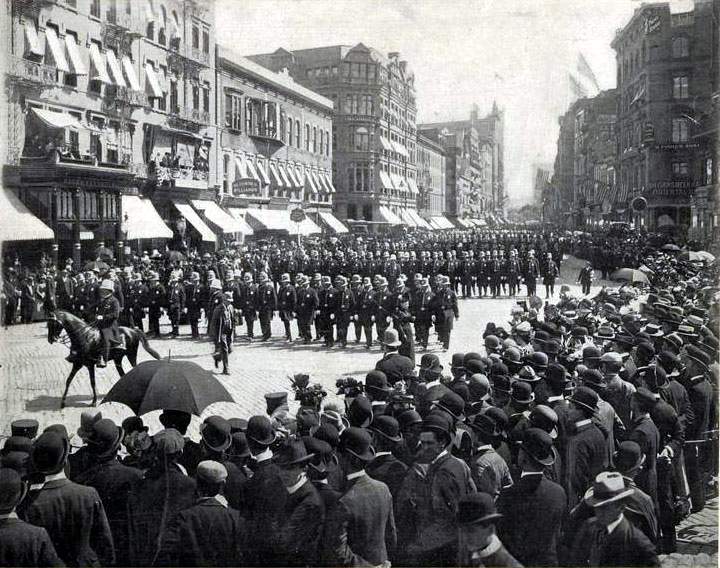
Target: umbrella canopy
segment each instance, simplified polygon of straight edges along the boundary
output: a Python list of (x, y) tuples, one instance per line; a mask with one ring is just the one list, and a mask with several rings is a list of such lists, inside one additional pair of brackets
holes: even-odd
[(621, 268), (611, 274), (611, 280), (620, 281), (627, 281), (633, 283), (639, 282), (642, 283), (649, 283), (647, 275), (643, 272), (639, 270), (630, 268)]
[(669, 243), (662, 246), (661, 249), (667, 251), (679, 252), (681, 249), (678, 245), (670, 243)]
[(205, 407), (216, 402), (235, 402), (230, 394), (212, 373), (189, 361), (159, 360), (142, 362), (120, 379), (110, 390), (103, 402), (119, 402), (128, 406), (139, 416), (156, 409), (178, 410), (199, 416)]
[(97, 261), (92, 261), (87, 263), (84, 267), (84, 271), (91, 271), (96, 270), (100, 272), (104, 272), (109, 269), (109, 265), (105, 262), (95, 260)]
[(697, 251), (696, 253), (699, 257), (708, 262), (714, 262), (716, 258), (713, 254), (706, 251)]

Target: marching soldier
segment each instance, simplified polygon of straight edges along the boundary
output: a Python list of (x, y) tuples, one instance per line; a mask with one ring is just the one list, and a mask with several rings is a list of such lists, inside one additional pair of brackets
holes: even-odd
[(464, 298), (471, 298), (475, 291), (475, 287), (477, 279), (476, 272), (476, 262), (474, 258), (474, 254), (471, 249), (469, 252), (463, 251), (462, 255), (462, 259), (460, 262), (459, 277), (462, 283), (462, 293)]
[(133, 325), (139, 330), (144, 331), (144, 324), (143, 322), (148, 304), (148, 288), (143, 281), (140, 273), (133, 273), (131, 281), (128, 288), (128, 303), (131, 314)]
[(99, 284), (97, 280), (97, 274), (93, 271), (86, 271), (86, 285), (84, 291), (84, 297), (83, 301), (84, 309), (84, 319), (87, 321), (91, 321), (94, 316), (99, 297)]
[(170, 276), (170, 280), (168, 286), (167, 295), (168, 315), (170, 319), (172, 331), (171, 336), (176, 338), (179, 334), (179, 325), (180, 319), (185, 309), (186, 298), (184, 285), (180, 280), (180, 273), (177, 271), (173, 271)]
[(297, 299), (296, 310), (298, 330), (299, 337), (303, 339), (304, 344), (308, 344), (312, 342), (312, 336), (311, 325), (319, 303), (317, 292), (309, 286), (310, 281), (307, 276), (302, 276), (299, 282), (300, 289), (297, 293)]
[(292, 338), (290, 322), (292, 321), (294, 312), (296, 311), (297, 297), (296, 289), (291, 283), (291, 274), (285, 273), (280, 276), (280, 287), (277, 299), (277, 307), (279, 312), (280, 318), (283, 323), (285, 330), (285, 337), (287, 342), (291, 342)]
[(491, 258), (488, 266), (489, 272), (490, 285), (493, 298), (496, 298), (500, 292), (502, 275), (501, 272), (501, 261), (498, 257), (497, 249), (493, 249), (491, 253)]
[(254, 323), (257, 318), (258, 300), (258, 286), (254, 284), (252, 274), (246, 273), (244, 276), (244, 285), (242, 289), (241, 296), (240, 308), (247, 327), (247, 341), (252, 342), (254, 335)]
[(199, 337), (198, 323), (200, 319), (203, 295), (203, 287), (200, 281), (200, 276), (198, 272), (191, 272), (190, 279), (185, 286), (185, 304), (187, 311), (187, 318), (191, 328), (191, 334), (194, 339)]
[(429, 330), (432, 325), (432, 314), (434, 294), (430, 288), (427, 277), (423, 277), (420, 281), (420, 285), (414, 296), (411, 306), (415, 320), (415, 333), (417, 342), (419, 347), (425, 350), (427, 349), (429, 338)]
[(258, 313), (262, 335), (262, 341), (266, 341), (270, 339), (271, 335), (271, 322), (274, 313), (277, 308), (277, 296), (273, 284), (269, 281), (266, 272), (260, 272), (258, 277), (259, 281), (258, 288)]
[(370, 349), (373, 343), (372, 334), (372, 328), (377, 312), (377, 305), (375, 301), (375, 297), (376, 293), (373, 289), (371, 281), (369, 277), (364, 277), (361, 289), (357, 292), (356, 299), (356, 312), (355, 317), (357, 322), (365, 332), (366, 349)]
[(348, 327), (350, 323), (352, 315), (352, 311), (355, 304), (355, 299), (352, 291), (347, 288), (347, 280), (343, 275), (338, 275), (335, 281), (337, 289), (337, 299), (335, 317), (335, 321), (337, 328), (337, 339), (343, 349), (347, 346), (347, 335)]
[(525, 282), (526, 284), (528, 297), (536, 294), (536, 289), (537, 279), (540, 274), (540, 270), (539, 263), (535, 257), (535, 253), (532, 249), (528, 251), (528, 257), (524, 273)]
[(159, 321), (162, 314), (162, 309), (165, 303), (166, 293), (165, 287), (159, 281), (159, 276), (157, 272), (151, 272), (149, 278), (148, 297), (149, 333), (156, 337), (160, 337), (160, 326)]
[(375, 302), (376, 310), (375, 318), (377, 337), (382, 339), (386, 330), (389, 326), (394, 308), (394, 298), (388, 289), (388, 282), (386, 278), (381, 276), (378, 280), (378, 290), (375, 295)]
[(363, 288), (362, 285), (362, 280), (359, 274), (353, 274), (350, 283), (350, 289), (353, 295), (354, 301), (352, 308), (352, 314), (351, 319), (354, 327), (355, 337), (355, 343), (360, 343), (362, 335), (362, 326), (358, 317), (360, 297)]
[(334, 347), (334, 331), (333, 327), (337, 305), (337, 291), (333, 286), (329, 276), (322, 276), (322, 283), (323, 287), (318, 294), (319, 305), (316, 323), (316, 329), (317, 335), (324, 339), (326, 347)]
[(505, 266), (506, 275), (510, 296), (514, 297), (519, 290), (520, 278), (520, 265), (518, 260), (516, 250), (511, 250)]
[(450, 337), (454, 320), (459, 318), (459, 314), (456, 295), (450, 287), (450, 282), (448, 277), (443, 275), (440, 281), (441, 286), (434, 299), (434, 307), (435, 323), (439, 338), (443, 345), (445, 351), (449, 350)]
[(460, 270), (459, 263), (453, 257), (452, 251), (448, 251), (446, 254), (445, 270), (449, 278), (450, 278), (451, 286), (456, 293), (458, 292), (458, 287), (460, 275)]
[(79, 273), (76, 278), (76, 285), (73, 292), (72, 301), (72, 313), (77, 316), (82, 318), (84, 314), (85, 290), (86, 283), (83, 273)]
[(543, 284), (545, 285), (546, 299), (554, 295), (554, 287), (556, 279), (560, 273), (558, 266), (553, 259), (552, 253), (547, 253), (545, 270), (543, 276)]

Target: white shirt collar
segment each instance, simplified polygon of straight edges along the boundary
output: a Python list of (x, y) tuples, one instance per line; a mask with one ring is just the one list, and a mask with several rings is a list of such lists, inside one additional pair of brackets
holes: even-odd
[(543, 475), (543, 472), (539, 471), (522, 471), (521, 474), (521, 479), (522, 477), (538, 475)]
[(448, 449), (444, 450), (437, 456), (431, 462), (431, 464), (434, 464), (444, 456), (448, 454)]
[(608, 525), (607, 524), (606, 528), (608, 535), (613, 533), (612, 532), (614, 531), (624, 518), (624, 515), (621, 513), (617, 519)]
[(289, 494), (293, 494), (303, 485), (306, 483), (308, 479), (306, 474), (305, 473), (301, 473), (298, 480), (295, 484), (291, 486), (286, 488)]
[(64, 470), (61, 470), (61, 471), (55, 474), (46, 475), (45, 478), (45, 483), (52, 481), (64, 479), (67, 479)]
[(264, 451), (256, 455), (252, 456), (255, 461), (260, 462), (266, 461), (272, 458), (273, 457), (273, 453), (271, 449), (267, 447)]
[(347, 473), (346, 479), (349, 481), (363, 476), (367, 474), (366, 473), (364, 469), (358, 471), (348, 474)]
[(437, 379), (430, 382), (426, 383), (426, 388), (428, 388), (428, 389), (435, 386), (440, 385), (440, 379)]
[(371, 404), (371, 406), (385, 406), (387, 403), (384, 401), (372, 401)]
[(558, 396), (547, 397), (547, 402), (552, 402), (557, 401), (564, 400), (565, 397), (562, 395), (558, 395)]
[(576, 427), (580, 427), (585, 425), (591, 423), (592, 420), (589, 418), (582, 420), (576, 422), (575, 425)]
[(0, 520), (11, 519), (18, 519), (18, 517), (15, 511), (11, 511), (13, 512), (2, 514), (0, 514)]
[(479, 451), (493, 449), (493, 446), (490, 444), (485, 444), (487, 445), (482, 445), (477, 447), (475, 451)]
[(318, 484), (320, 484), (329, 485), (329, 481), (326, 479), (321, 479), (317, 480), (314, 480), (313, 483)]
[(382, 456), (386, 455), (390, 455), (393, 453), (389, 451), (382, 451), (380, 452), (376, 452), (375, 455), (376, 458)]
[(217, 495), (210, 497), (204, 497), (198, 500), (201, 501), (214, 500), (221, 504), (223, 507), (227, 508), (228, 506), (228, 502), (226, 498), (222, 495), (221, 494), (217, 494)]

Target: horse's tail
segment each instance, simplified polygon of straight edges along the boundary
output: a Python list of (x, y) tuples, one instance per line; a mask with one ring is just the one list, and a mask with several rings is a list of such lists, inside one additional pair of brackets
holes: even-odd
[(143, 347), (150, 355), (156, 359), (161, 359), (161, 357), (158, 352), (157, 352), (151, 347), (147, 338), (144, 332), (139, 329), (134, 330), (138, 333), (141, 343)]

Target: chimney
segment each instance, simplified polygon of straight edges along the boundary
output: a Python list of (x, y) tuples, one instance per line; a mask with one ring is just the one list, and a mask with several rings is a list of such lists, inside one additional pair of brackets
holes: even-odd
[(471, 108), (471, 123), (473, 123), (477, 122), (479, 117), (478, 118), (479, 110), (478, 105), (474, 103)]

